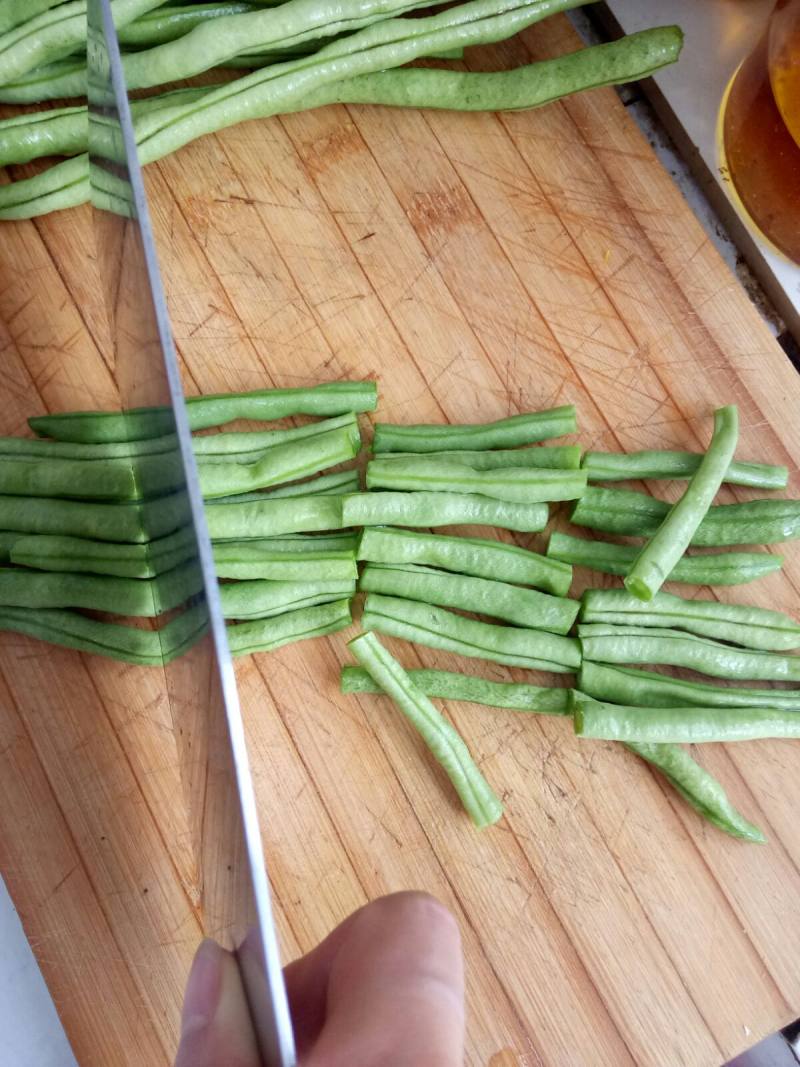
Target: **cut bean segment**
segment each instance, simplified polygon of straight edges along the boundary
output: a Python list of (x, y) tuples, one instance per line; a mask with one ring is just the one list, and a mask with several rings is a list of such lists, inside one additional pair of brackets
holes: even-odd
[(282, 498), (257, 502), (236, 503), (211, 507), (205, 511), (211, 540), (259, 538), (299, 532), (308, 532), (339, 529), (342, 525), (342, 500), (348, 498), (321, 495), (313, 496)]
[(371, 593), (366, 597), (361, 623), (366, 629), (416, 642), (429, 647), (447, 650), (468, 656), (487, 659), (508, 665), (564, 673), (576, 670), (580, 664), (580, 652), (577, 640), (541, 631), (501, 626), (463, 617), (445, 609), (404, 599)]
[(684, 750), (674, 744), (654, 744), (629, 742), (626, 747), (659, 770), (680, 795), (704, 818), (721, 830), (737, 838), (754, 843), (765, 843), (766, 839), (762, 831), (742, 816), (734, 807), (721, 784), (703, 768)]
[(39, 497), (0, 496), (0, 529), (11, 532), (65, 535), (100, 540), (137, 543), (164, 536), (188, 522), (188, 503), (183, 494), (174, 494), (149, 503), (97, 503)]
[[(763, 552), (726, 552), (690, 556), (684, 555), (669, 574), (669, 581), (700, 585), (731, 585), (744, 584), (773, 573), (782, 567), (783, 557)], [(602, 573), (625, 576), (638, 553), (637, 547), (575, 537), (554, 531), (549, 538), (547, 557), (576, 566), (583, 566)]]
[(740, 649), (708, 639), (693, 636), (674, 629), (662, 629), (628, 626), (610, 626), (599, 624), (582, 624), (577, 628), (584, 659), (615, 664), (660, 664), (688, 668), (708, 675), (735, 680), (800, 681), (800, 657)]
[(491, 423), (468, 425), (427, 424), (423, 425), (396, 425), (385, 423), (376, 423), (373, 444), (374, 453), (391, 452), (431, 453), (452, 450), (470, 450), (503, 449), (530, 444), (576, 432), (577, 426), (575, 409), (572, 404), (535, 413), (517, 415)]
[(700, 706), (721, 707), (778, 707), (784, 710), (800, 712), (800, 690), (790, 690), (778, 688), (756, 689), (680, 679), (650, 671), (600, 664), (584, 659), (579, 672), (579, 689), (597, 699), (614, 703), (662, 707)]
[(416, 527), (428, 527), (458, 525), (485, 525), (523, 532), (536, 532), (544, 529), (548, 520), (547, 504), (522, 504), (496, 500), (475, 494), (419, 492), (370, 492), (344, 497), (342, 525), (355, 526), (393, 525)]
[(625, 586), (631, 594), (643, 601), (651, 601), (689, 546), (723, 481), (738, 442), (738, 410), (734, 404), (718, 409), (714, 414), (714, 430), (708, 450), (702, 458), (683, 495), (671, 509), (654, 535), (641, 550), (624, 580)]
[[(326, 383), (315, 387), (260, 390), (237, 394), (206, 395), (186, 398), (190, 428), (196, 430), (217, 426), (240, 419), (271, 420), (297, 415), (333, 416), (374, 410), (377, 404), (377, 391), (374, 381)], [(36, 434), (64, 441), (100, 443), (138, 440), (170, 434), (173, 429), (173, 414), (166, 408), (148, 408), (121, 413), (113, 412), (73, 412), (33, 417), (27, 421)]]
[[(744, 544), (771, 544), (800, 537), (800, 500), (770, 498), (734, 504), (711, 506), (692, 538), (692, 545), (715, 547)], [(571, 519), (573, 523), (607, 533), (637, 537), (650, 537), (655, 533), (670, 510), (669, 504), (643, 493), (629, 490), (589, 486), (572, 510)]]
[(519, 626), (544, 630), (563, 635), (571, 629), (580, 608), (580, 602), (494, 580), (461, 575), (412, 564), (369, 564), (362, 573), (359, 583), (360, 591), (399, 597), (490, 616)]
[[(570, 703), (570, 690), (566, 688), (541, 687), (524, 683), (500, 682), (462, 673), (431, 669), (412, 669), (407, 672), (417, 688), (429, 696), (530, 713), (565, 716), (572, 714)], [(340, 685), (343, 693), (360, 692), (381, 693), (381, 688), (362, 667), (344, 666), (341, 671)]]
[(658, 593), (647, 605), (622, 590), (591, 589), (584, 592), (580, 616), (582, 622), (642, 626), (666, 627), (763, 651), (784, 651), (800, 646), (800, 624), (782, 613), (761, 608), (702, 600), (689, 600), (666, 593)]
[(578, 736), (632, 743), (691, 743), (728, 742), (768, 738), (800, 738), (800, 716), (774, 708), (706, 708), (697, 706), (662, 708), (627, 706), (599, 702), (591, 698), (577, 696), (573, 704), (575, 731)]
[(226, 627), (232, 656), (248, 655), (258, 652), (270, 652), (291, 643), (323, 636), (344, 630), (352, 624), (351, 603), (348, 599), (287, 612), (268, 619), (230, 624)]
[[(576, 470), (580, 468), (582, 449), (579, 445), (556, 446), (547, 446), (537, 445), (533, 447), (503, 450), (459, 450), (443, 451), (430, 454), (430, 458), (445, 462), (457, 463), (479, 471), (494, 470), (506, 468), (554, 468), (564, 470)], [(408, 452), (388, 452), (381, 454), (381, 462), (401, 462), (419, 458), (420, 453)]]
[(349, 646), (356, 658), (385, 693), (393, 699), (397, 706), (420, 734), (428, 747), (451, 781), (473, 823), (480, 828), (493, 824), (503, 815), (502, 804), (476, 765), (461, 737), (372, 633), (364, 633), (350, 642)]
[(572, 568), (543, 556), (504, 542), (486, 539), (453, 537), (388, 527), (368, 527), (363, 530), (358, 549), (358, 559), (390, 564), (409, 563), (426, 565), (477, 577), (494, 579), (514, 584), (534, 586), (560, 597), (567, 596), (572, 578)]
[(324, 581), (356, 581), (358, 574), (357, 564), (351, 552), (333, 550), (312, 552), (308, 551), (276, 551), (267, 539), (263, 541), (223, 542), (213, 544), (215, 569), (219, 578), (246, 580), (253, 579)]
[(505, 501), (528, 503), (577, 499), (586, 488), (586, 473), (578, 470), (501, 468), (493, 470), (478, 470), (450, 461), (443, 461), (436, 457), (417, 456), (403, 461), (378, 459), (367, 463), (366, 482), (368, 489), (389, 489), (415, 491), (446, 491), (481, 495)]
[(280, 580), (246, 580), (220, 585), (220, 597), (223, 614), (226, 619), (246, 620), (251, 619), (269, 619), (284, 613), (351, 598), (355, 592), (355, 580), (342, 581)]
[[(590, 481), (607, 481), (653, 479), (682, 479), (690, 477), (698, 470), (703, 454), (684, 451), (649, 450), (630, 453), (619, 453), (588, 451), (584, 454), (581, 465), (586, 472)], [(788, 469), (784, 466), (734, 460), (729, 465), (724, 477), (726, 483), (767, 490), (785, 489), (788, 481)]]

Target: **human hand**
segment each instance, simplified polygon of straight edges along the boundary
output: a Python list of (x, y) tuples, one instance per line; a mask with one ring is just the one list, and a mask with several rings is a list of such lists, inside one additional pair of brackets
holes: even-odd
[[(377, 899), (349, 917), (314, 950), (284, 969), (301, 1067), (463, 1067), (463, 966), (458, 928), (451, 914), (430, 895), (408, 892)], [(190, 976), (183, 1011), (182, 1036), (175, 1067), (261, 1067), (235, 959), (213, 942), (205, 941), (198, 951)]]

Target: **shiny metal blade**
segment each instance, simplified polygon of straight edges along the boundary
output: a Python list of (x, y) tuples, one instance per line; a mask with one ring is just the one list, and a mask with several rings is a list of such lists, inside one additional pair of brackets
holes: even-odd
[[(159, 434), (174, 433), (175, 450), (163, 458), (178, 471), (170, 513), (194, 532), (190, 557), (184, 564), (187, 599), (182, 609), (159, 628), (166, 684), (178, 748), (197, 865), (197, 898), (204, 931), (236, 954), (265, 1067), (294, 1067), (296, 1060), (286, 992), (281, 969), (244, 730), (193, 452), (188, 418), (157, 259), (110, 0), (89, 0), (87, 42), (90, 110), (90, 171), (95, 218), (97, 265), (108, 312), (108, 361), (119, 388), (122, 409), (129, 414), (130, 439), (142, 436), (132, 409), (154, 408)], [(154, 599), (158, 602), (158, 578), (153, 583)], [(148, 509), (142, 509), (142, 523), (148, 522)], [(143, 492), (147, 485), (141, 465)]]

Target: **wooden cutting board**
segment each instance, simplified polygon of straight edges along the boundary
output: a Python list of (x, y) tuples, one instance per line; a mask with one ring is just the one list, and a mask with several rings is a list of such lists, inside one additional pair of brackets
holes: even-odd
[[(579, 405), (583, 444), (611, 448), (703, 446), (714, 406), (734, 400), (741, 406), (743, 456), (789, 463), (797, 493), (799, 379), (612, 91), (599, 91), (532, 114), (458, 115), (338, 107), (243, 126), (197, 143), (146, 172), (187, 391), (234, 390), (368, 376), (379, 380), (383, 419), (477, 421), (570, 401)], [(454, 910), (463, 931), (468, 967), (469, 1067), (713, 1067), (796, 1015), (800, 1006), (800, 746), (785, 742), (706, 747), (697, 755), (770, 838), (766, 847), (741, 844), (706, 826), (630, 754), (609, 744), (576, 741), (567, 723), (453, 704), (448, 710), (507, 806), (504, 822), (479, 834), (458, 809), (446, 782), (404, 722), (380, 699), (339, 696), (336, 674), (347, 653), (339, 636), (244, 660), (238, 668), (284, 956), (305, 951), (354, 908), (379, 894), (412, 886), (434, 892)], [(158, 673), (73, 654), (12, 635), (0, 636), (0, 864), (82, 1067), (166, 1067), (174, 1056), (182, 988), (199, 935), (173, 740)], [(91, 216), (84, 209), (0, 230), (0, 431), (17, 434), (33, 412), (115, 405), (114, 387), (100, 345), (98, 289), (90, 268)], [(567, 22), (555, 19), (514, 42), (471, 58), (472, 65), (510, 65), (578, 46)], [(791, 545), (783, 573), (729, 596), (796, 612), (800, 551)], [(455, 667), (455, 657), (403, 647), (403, 662)]]

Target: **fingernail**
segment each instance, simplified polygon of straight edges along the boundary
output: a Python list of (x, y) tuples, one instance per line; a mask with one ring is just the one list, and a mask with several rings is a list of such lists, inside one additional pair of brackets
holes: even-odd
[(187, 986), (182, 1018), (182, 1028), (184, 1032), (197, 1030), (207, 1025), (213, 1019), (220, 999), (222, 971), (223, 951), (213, 940), (207, 939), (202, 942), (193, 962)]

